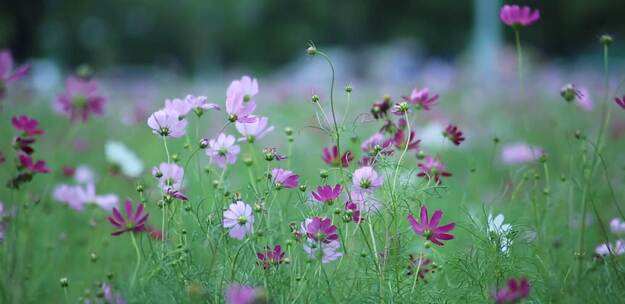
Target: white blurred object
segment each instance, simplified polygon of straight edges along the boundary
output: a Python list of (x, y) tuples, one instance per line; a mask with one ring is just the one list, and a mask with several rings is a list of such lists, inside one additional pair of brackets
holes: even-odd
[(111, 163), (117, 165), (121, 170), (124, 175), (131, 177), (138, 177), (142, 172), (144, 168), (143, 162), (139, 158), (135, 153), (128, 148), (121, 142), (110, 141), (105, 144), (105, 150), (106, 160)]

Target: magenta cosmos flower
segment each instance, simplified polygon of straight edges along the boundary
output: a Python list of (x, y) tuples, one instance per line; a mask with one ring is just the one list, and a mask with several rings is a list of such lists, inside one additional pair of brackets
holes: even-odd
[(357, 204), (353, 202), (349, 201), (347, 202), (346, 202), (344, 207), (346, 212), (349, 216), (348, 219), (356, 223), (360, 223), (362, 221), (361, 212)]
[(373, 191), (378, 188), (383, 184), (383, 177), (378, 175), (378, 174), (373, 168), (369, 166), (365, 166), (358, 169), (354, 172), (352, 180), (353, 184), (353, 188), (357, 191)]
[(348, 167), (350, 162), (352, 161), (354, 157), (350, 151), (345, 151), (341, 157), (339, 154), (338, 147), (335, 145), (331, 148), (324, 147), (323, 152), (322, 158), (325, 163), (333, 167)]
[(164, 109), (154, 112), (148, 119), (147, 124), (152, 130), (154, 134), (166, 137), (178, 138), (184, 135), (186, 130), (187, 125), (187, 121), (184, 119), (179, 119), (179, 113), (171, 110)]
[(109, 222), (118, 229), (112, 233), (113, 236), (117, 236), (122, 234), (126, 232), (141, 232), (145, 230), (145, 225), (149, 217), (149, 213), (144, 213), (144, 205), (139, 203), (136, 212), (133, 212), (133, 207), (131, 201), (127, 200), (124, 204), (125, 213), (126, 213), (125, 219), (116, 207), (113, 208), (113, 214), (108, 217)]
[(280, 245), (275, 245), (273, 249), (267, 245), (266, 251), (257, 252), (257, 258), (259, 259), (259, 263), (264, 269), (268, 269), (272, 266), (277, 266), (282, 263), (283, 263), (285, 255)]
[(162, 163), (157, 167), (152, 168), (152, 173), (159, 181), (160, 186), (165, 192), (169, 189), (180, 190), (182, 186), (182, 181), (184, 174), (184, 169), (176, 164), (172, 163)]
[(39, 128), (39, 123), (37, 120), (26, 115), (22, 115), (20, 116), (16, 116), (12, 117), (11, 122), (13, 127), (18, 131), (22, 131), (26, 137), (44, 134), (43, 130)]
[(622, 108), (625, 109), (625, 94), (622, 98), (616, 97), (615, 99), (615, 103)]
[(238, 141), (246, 140), (252, 144), (256, 139), (260, 139), (270, 132), (274, 129), (273, 125), (268, 127), (268, 117), (258, 117), (255, 122), (250, 122), (246, 123), (236, 122), (235, 126), (237, 130), (243, 137), (238, 139)]
[(237, 161), (237, 156), (240, 152), (240, 147), (234, 144), (236, 140), (234, 136), (222, 133), (215, 139), (211, 139), (209, 142), (209, 146), (205, 153), (216, 163), (218, 167), (225, 168), (229, 164), (233, 164)]
[(443, 163), (438, 159), (430, 156), (426, 156), (423, 163), (421, 163), (418, 165), (422, 171), (417, 176), (432, 179), (438, 184), (442, 183), (441, 182), (441, 177), (447, 177), (453, 175), (449, 172), (445, 171), (445, 167)]
[(540, 14), (539, 10), (532, 10), (530, 7), (526, 6), (521, 7), (517, 5), (504, 5), (500, 11), (500, 18), (503, 23), (509, 26), (516, 27), (524, 26), (528, 26), (534, 23), (540, 19)]
[(419, 151), (419, 146), (420, 140), (417, 140), (414, 131), (410, 131), (410, 135), (407, 139), (403, 130), (397, 130), (393, 138), (393, 142), (396, 148), (403, 151), (404, 149), (411, 150)]
[(422, 235), (431, 242), (443, 247), (443, 243), (439, 240), (450, 240), (454, 238), (454, 236), (447, 233), (455, 228), (455, 223), (450, 223), (442, 226), (438, 226), (442, 216), (442, 211), (437, 209), (429, 220), (428, 215), (428, 211), (426, 206), (421, 206), (420, 222), (417, 222), (412, 213), (408, 214), (408, 221), (410, 224), (413, 231), (417, 234)]
[(244, 123), (254, 122), (257, 118), (251, 115), (256, 108), (256, 104), (253, 98), (258, 92), (258, 84), (256, 79), (252, 79), (248, 76), (243, 76), (241, 80), (233, 80), (227, 90), (226, 103), (226, 111), (228, 115), (228, 119), (231, 123), (236, 121)]
[(95, 80), (86, 80), (73, 76), (69, 76), (66, 81), (66, 92), (58, 97), (56, 106), (57, 110), (66, 115), (69, 116), (72, 121), (79, 119), (85, 122), (88, 120), (91, 115), (100, 116), (102, 115), (104, 110), (105, 98), (97, 94), (97, 90), (98, 86)]
[(323, 203), (332, 204), (336, 198), (338, 198), (342, 191), (342, 188), (340, 184), (336, 184), (334, 187), (327, 185), (318, 186), (316, 190), (311, 193), (311, 195), (316, 202)]
[(226, 292), (226, 296), (225, 300), (226, 304), (251, 304), (256, 302), (258, 296), (257, 291), (252, 287), (243, 285), (235, 284), (231, 284), (228, 288)]
[(14, 62), (10, 51), (8, 50), (2, 50), (0, 53), (0, 100), (6, 96), (6, 89), (7, 85), (12, 83), (26, 76), (30, 69), (30, 65), (23, 65), (14, 70), (13, 71), (13, 66)]
[(298, 186), (299, 182), (299, 176), (291, 171), (285, 170), (281, 168), (274, 168), (271, 173), (272, 179), (277, 188), (294, 188)]
[(521, 164), (531, 162), (536, 160), (540, 158), (543, 154), (543, 150), (539, 147), (535, 147), (522, 143), (516, 143), (514, 144), (505, 145), (502, 149), (501, 154), (501, 160), (506, 164)]
[(306, 234), (309, 239), (316, 242), (327, 243), (338, 240), (338, 236), (336, 232), (337, 227), (333, 225), (330, 218), (326, 218), (314, 217), (306, 226)]
[(429, 88), (424, 88), (420, 90), (416, 88), (412, 91), (410, 96), (402, 96), (403, 99), (411, 104), (415, 105), (418, 109), (429, 110), (431, 106), (433, 106), (438, 101), (439, 95), (430, 96)]
[(464, 135), (456, 125), (449, 124), (443, 134), (444, 136), (445, 137), (449, 139), (454, 145), (460, 145), (465, 139)]
[(50, 171), (45, 161), (41, 160), (34, 161), (30, 156), (26, 154), (20, 153), (19, 157), (20, 165), (24, 168), (28, 170), (32, 173), (47, 173)]
[(254, 216), (253, 215), (251, 206), (241, 201), (237, 201), (236, 203), (231, 204), (227, 210), (223, 214), (223, 227), (229, 229), (229, 235), (233, 238), (243, 240), (246, 235), (253, 233)]
[(528, 296), (530, 291), (530, 285), (526, 277), (519, 280), (512, 278), (507, 281), (507, 286), (496, 291), (493, 295), (495, 302), (499, 304), (502, 303), (514, 303)]

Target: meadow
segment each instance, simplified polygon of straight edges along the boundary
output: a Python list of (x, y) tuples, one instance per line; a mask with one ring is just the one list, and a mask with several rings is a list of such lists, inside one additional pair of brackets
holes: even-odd
[(27, 85), (31, 67), (13, 61), (10, 50), (0, 52), (0, 264), (0, 303), (520, 303), (622, 303), (625, 299), (625, 213), (623, 185), (625, 163), (620, 153), (625, 129), (625, 90), (618, 60), (611, 62), (610, 49), (620, 38), (597, 34), (596, 61), (602, 63), (577, 75), (560, 68), (557, 78), (524, 51), (523, 32), (540, 28), (538, 11), (505, 5), (499, 17), (515, 35), (514, 60), (497, 87), (471, 81), (470, 75), (460, 73), (448, 88), (439, 91), (411, 81), (379, 89), (374, 82), (337, 81), (334, 63), (321, 44), (302, 47), (302, 57), (322, 64), (325, 77), (317, 83), (291, 84), (246, 74), (212, 83), (164, 78), (151, 87), (112, 78), (100, 79), (97, 72), (84, 65), (66, 76), (64, 85), (44, 94)]

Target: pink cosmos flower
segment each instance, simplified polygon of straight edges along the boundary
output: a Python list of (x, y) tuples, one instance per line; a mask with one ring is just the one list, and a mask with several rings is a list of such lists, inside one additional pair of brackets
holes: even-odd
[(198, 96), (188, 95), (183, 99), (179, 99), (177, 98), (170, 100), (169, 99), (165, 100), (165, 110), (172, 111), (178, 113), (179, 118), (184, 118), (190, 111), (194, 111), (198, 116), (202, 115), (204, 110), (208, 110), (211, 109), (216, 110), (220, 110), (220, 107), (216, 104), (207, 102), (207, 97), (203, 96)]
[(111, 211), (113, 207), (117, 206), (119, 201), (117, 196), (113, 194), (100, 195), (96, 195), (94, 184), (74, 185), (58, 184), (53, 191), (53, 198), (57, 201), (68, 204), (67, 205), (71, 208), (77, 211), (83, 211), (86, 204), (91, 203), (95, 204), (104, 210)]
[(424, 280), (427, 273), (432, 271), (431, 266), (432, 262), (433, 261), (429, 259), (422, 256), (418, 258), (411, 254), (409, 256), (409, 263), (408, 268), (407, 275), (413, 275), (417, 271), (417, 275), (419, 279)]
[(593, 102), (589, 95), (589, 93), (583, 88), (579, 90), (580, 92), (580, 97), (579, 95), (577, 99), (576, 97), (576, 102), (581, 109), (586, 112), (591, 112), (593, 109)]
[(335, 144), (331, 149), (326, 147), (323, 149), (323, 153), (322, 158), (325, 163), (333, 167), (348, 167), (350, 163), (354, 158), (351, 152), (349, 151), (344, 152), (342, 156), (339, 157), (338, 147)]
[(274, 168), (271, 173), (272, 179), (277, 188), (294, 188), (298, 186), (299, 182), (299, 175), (298, 175), (291, 171), (285, 170), (281, 168)]
[(240, 147), (234, 143), (236, 140), (234, 136), (222, 133), (215, 139), (211, 139), (209, 142), (209, 146), (205, 152), (219, 167), (224, 168), (229, 164), (233, 164), (237, 161), (237, 156), (240, 152)]
[(361, 216), (361, 212), (357, 204), (350, 201), (349, 201), (345, 203), (345, 209), (346, 211), (349, 215), (349, 219), (354, 222), (356, 223), (360, 223), (363, 219)]
[(237, 202), (230, 205), (228, 210), (223, 213), (223, 227), (229, 229), (229, 235), (233, 238), (243, 240), (246, 235), (253, 233), (254, 215), (253, 215), (251, 206), (241, 201), (237, 201)]
[(407, 139), (403, 130), (397, 130), (393, 138), (393, 142), (396, 148), (403, 151), (407, 144), (407, 150), (414, 150), (418, 152), (419, 150), (419, 146), (420, 140), (417, 140), (414, 131), (411, 131), (410, 134), (409, 138)]
[(625, 221), (623, 221), (619, 218), (613, 218), (610, 222), (610, 229), (612, 233), (618, 234), (625, 233)]
[(165, 191), (170, 188), (174, 190), (180, 190), (182, 186), (182, 181), (184, 174), (184, 169), (176, 164), (172, 163), (162, 163), (157, 167), (152, 168), (152, 173), (159, 181), (160, 187)]
[(16, 116), (12, 117), (11, 121), (12, 125), (17, 131), (21, 131), (24, 133), (24, 137), (28, 137), (42, 134), (45, 132), (39, 128), (39, 123), (37, 120), (26, 115), (22, 115), (20, 116)]
[(103, 115), (104, 107), (106, 99), (97, 93), (97, 88), (98, 86), (95, 80), (86, 80), (73, 76), (69, 76), (66, 81), (66, 92), (58, 96), (57, 101), (56, 108), (59, 112), (69, 116), (72, 121), (80, 119), (85, 123), (91, 115), (99, 116)]
[(311, 195), (313, 199), (320, 203), (326, 203), (330, 205), (333, 203), (336, 198), (338, 198), (342, 191), (342, 188), (340, 184), (337, 184), (333, 187), (329, 185), (325, 185), (317, 187), (316, 191), (312, 191)]
[(256, 79), (252, 79), (248, 76), (243, 76), (241, 80), (233, 80), (227, 90), (226, 103), (226, 111), (229, 116), (228, 120), (235, 123), (236, 121), (244, 123), (254, 122), (257, 118), (251, 115), (256, 108), (256, 104), (253, 98), (258, 92), (258, 85)]
[(22, 167), (32, 172), (33, 173), (47, 173), (50, 171), (45, 161), (41, 160), (34, 161), (29, 155), (21, 153), (19, 156), (19, 160)]
[(309, 239), (318, 243), (329, 243), (338, 240), (338, 236), (336, 232), (337, 227), (333, 225), (330, 218), (325, 218), (315, 217), (306, 224), (306, 234)]
[(256, 290), (252, 287), (243, 285), (235, 284), (231, 284), (228, 288), (226, 292), (226, 296), (225, 300), (226, 304), (253, 304), (257, 299), (257, 294)]
[(154, 134), (166, 137), (178, 138), (184, 135), (186, 130), (187, 122), (185, 119), (179, 120), (179, 113), (171, 110), (164, 109), (154, 112), (148, 119), (147, 124), (152, 130)]
[(615, 99), (615, 103), (622, 108), (625, 109), (625, 94), (622, 98), (616, 97)]
[(449, 172), (445, 171), (445, 167), (443, 163), (438, 159), (430, 156), (426, 156), (423, 163), (421, 163), (418, 165), (421, 169), (421, 172), (417, 176), (432, 179), (438, 184), (442, 183), (441, 182), (441, 177), (447, 177), (453, 175)]
[(465, 139), (465, 138), (462, 131), (455, 125), (449, 124), (443, 134), (444, 136), (445, 137), (449, 139), (453, 144), (457, 146), (461, 144)]
[(238, 122), (234, 123), (237, 130), (243, 137), (237, 140), (240, 141), (246, 140), (252, 144), (256, 139), (260, 139), (270, 132), (275, 128), (272, 126), (267, 127), (268, 125), (268, 117), (258, 117), (255, 122), (244, 123)]
[(376, 132), (369, 138), (363, 141), (360, 146), (362, 151), (371, 154), (371, 151), (375, 149), (377, 145), (381, 148), (382, 148), (390, 142), (386, 140), (383, 133), (379, 132)]
[(528, 26), (534, 23), (540, 19), (540, 14), (539, 10), (532, 10), (530, 7), (526, 6), (521, 7), (517, 5), (504, 5), (500, 11), (500, 18), (503, 23), (509, 26), (516, 27), (524, 26)]
[(145, 225), (149, 217), (149, 213), (144, 213), (144, 204), (139, 204), (135, 213), (133, 210), (132, 201), (126, 200), (124, 204), (126, 215), (125, 219), (117, 208), (113, 208), (113, 214), (107, 218), (111, 224), (118, 229), (112, 233), (113, 236), (117, 236), (122, 234), (126, 232), (141, 232), (145, 230)]
[(428, 88), (424, 88), (420, 90), (416, 88), (412, 91), (410, 96), (403, 96), (402, 98), (406, 101), (412, 104), (417, 106), (418, 109), (430, 110), (430, 107), (437, 103), (439, 95), (430, 96), (429, 90)]
[(606, 256), (612, 254), (617, 255), (621, 255), (625, 254), (625, 241), (619, 239), (615, 242), (614, 246), (608, 243), (603, 243), (596, 247), (595, 252), (597, 254), (601, 256)]
[(281, 245), (275, 245), (273, 249), (267, 245), (266, 251), (261, 252), (257, 252), (257, 258), (259, 259), (259, 263), (264, 269), (268, 269), (272, 266), (277, 266), (284, 261), (285, 254), (282, 250)]
[(5, 49), (5, 50), (0, 51), (0, 100), (6, 96), (6, 89), (7, 85), (12, 83), (26, 76), (30, 70), (30, 65), (23, 65), (19, 67), (15, 70), (13, 70), (13, 59), (10, 51)]
[(426, 206), (421, 206), (420, 222), (417, 221), (411, 212), (408, 216), (408, 221), (410, 224), (413, 231), (417, 234), (422, 235), (431, 242), (443, 247), (443, 243), (439, 240), (450, 240), (454, 238), (454, 236), (447, 233), (455, 228), (455, 223), (446, 224), (442, 226), (438, 226), (442, 215), (442, 211), (437, 209), (429, 220), (428, 211)]
[(109, 304), (127, 304), (127, 302), (120, 293), (115, 293), (111, 285), (107, 283), (103, 283), (102, 286), (103, 297), (106, 303)]
[(339, 251), (340, 245), (340, 241), (334, 241), (327, 243), (319, 243), (309, 239), (303, 244), (304, 251), (308, 254), (310, 258), (319, 259), (321, 254), (321, 262), (325, 264), (333, 261), (341, 257), (342, 253)]
[(494, 300), (497, 304), (504, 303), (514, 303), (528, 296), (530, 291), (530, 285), (527, 279), (523, 278), (519, 280), (512, 278), (507, 281), (507, 286), (496, 291), (493, 295)]
[(81, 184), (91, 184), (95, 183), (96, 179), (96, 173), (89, 167), (85, 165), (81, 165), (74, 169), (74, 171), (73, 176), (76, 181), (77, 182)]
[(166, 99), (165, 102), (165, 106), (163, 110), (177, 113), (179, 119), (183, 119), (192, 109), (192, 105), (186, 102), (187, 101), (182, 99), (176, 98), (172, 99)]
[(383, 177), (378, 175), (378, 174), (373, 168), (369, 166), (365, 166), (358, 169), (354, 171), (352, 179), (354, 189), (358, 192), (367, 191), (373, 191), (380, 187), (383, 183)]
[(501, 156), (501, 160), (506, 164), (521, 164), (531, 162), (539, 159), (543, 154), (543, 150), (538, 147), (533, 147), (523, 143), (517, 143), (513, 144), (505, 145), (502, 149)]

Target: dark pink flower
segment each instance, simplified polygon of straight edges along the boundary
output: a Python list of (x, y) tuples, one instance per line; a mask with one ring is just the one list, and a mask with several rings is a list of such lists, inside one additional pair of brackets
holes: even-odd
[(31, 145), (34, 144), (35, 140), (34, 138), (28, 138), (16, 137), (14, 141), (14, 147), (19, 150), (20, 150), (25, 153), (31, 155), (34, 151), (34, 150)]
[(417, 222), (412, 213), (408, 215), (408, 222), (410, 223), (411, 227), (416, 234), (422, 235), (431, 242), (443, 247), (443, 243), (439, 240), (450, 240), (454, 238), (454, 236), (447, 233), (455, 228), (455, 223), (450, 223), (442, 226), (438, 226), (442, 216), (442, 211), (437, 209), (429, 220), (428, 211), (426, 206), (421, 206), (420, 222)]
[(363, 219), (361, 215), (361, 212), (358, 205), (353, 202), (349, 201), (345, 203), (345, 209), (347, 213), (348, 213), (350, 217), (348, 218), (352, 221), (356, 223), (360, 223)]
[(443, 134), (444, 136), (454, 143), (454, 145), (460, 145), (461, 142), (465, 140), (465, 138), (460, 130), (457, 126), (450, 124), (449, 124)]
[(437, 184), (441, 184), (441, 177), (447, 177), (453, 175), (449, 172), (445, 171), (445, 167), (443, 163), (438, 159), (430, 156), (426, 156), (423, 163), (421, 163), (418, 165), (421, 169), (421, 172), (417, 176), (422, 177), (433, 179)]
[(180, 199), (178, 200), (184, 201), (188, 201), (188, 197), (182, 192), (171, 187), (168, 187), (165, 192), (165, 194), (171, 198)]
[(407, 271), (407, 275), (412, 275), (416, 272), (419, 279), (424, 280), (427, 273), (433, 271), (430, 267), (433, 261), (429, 259), (422, 256), (418, 258), (410, 253), (409, 258), (409, 263)]
[(69, 116), (72, 121), (79, 119), (85, 122), (88, 120), (91, 115), (101, 116), (104, 110), (105, 98), (97, 94), (97, 83), (93, 80), (85, 80), (71, 75), (66, 81), (66, 92), (57, 98), (57, 110)]
[(20, 116), (16, 116), (12, 117), (11, 121), (12, 125), (17, 131), (21, 131), (27, 136), (31, 136), (43, 134), (45, 132), (39, 128), (39, 122), (35, 119), (29, 117), (25, 115)]
[(436, 104), (439, 97), (439, 95), (430, 96), (429, 90), (428, 88), (424, 88), (420, 90), (416, 88), (412, 91), (410, 96), (403, 96), (402, 98), (406, 101), (412, 104), (417, 106), (418, 109), (429, 110), (432, 105)]
[(625, 109), (625, 96), (624, 96), (621, 98), (616, 97), (615, 99), (615, 103), (622, 108)]
[(517, 5), (504, 5), (500, 11), (500, 18), (503, 23), (509, 26), (515, 27), (524, 26), (528, 26), (534, 23), (540, 19), (540, 14), (539, 10), (532, 10), (530, 7), (526, 6), (521, 7)]
[(11, 54), (9, 50), (2, 50), (0, 53), (0, 99), (4, 98), (6, 94), (6, 89), (7, 85), (12, 83), (26, 76), (30, 69), (30, 65), (23, 65), (14, 70), (13, 69), (13, 59)]
[(342, 188), (340, 184), (337, 184), (333, 187), (329, 185), (325, 185), (317, 187), (316, 191), (312, 191), (311, 195), (313, 199), (320, 203), (325, 203), (332, 204), (337, 197), (341, 194)]
[(333, 167), (348, 167), (350, 163), (354, 158), (351, 152), (349, 151), (344, 152), (342, 156), (339, 157), (338, 147), (335, 145), (331, 148), (324, 147), (323, 152), (322, 158), (325, 163)]
[(125, 219), (116, 207), (113, 208), (113, 214), (108, 217), (109, 222), (118, 229), (112, 233), (113, 236), (117, 236), (122, 234), (126, 232), (141, 232), (145, 231), (147, 221), (149, 217), (149, 213), (144, 213), (144, 204), (139, 204), (135, 213), (133, 210), (132, 201), (126, 200), (124, 205), (126, 214)]
[(145, 228), (145, 232), (147, 232), (152, 239), (160, 241), (165, 240), (165, 238), (163, 234), (163, 231), (156, 228), (152, 226), (148, 225), (146, 225)]
[(411, 130), (410, 134), (409, 139), (407, 139), (403, 130), (398, 129), (395, 134), (393, 138), (393, 142), (395, 146), (398, 149), (403, 151), (406, 147), (407, 144), (407, 150), (413, 150), (417, 151), (419, 150), (419, 146), (420, 140), (416, 140), (415, 137), (415, 132)]
[(373, 118), (378, 119), (386, 117), (388, 112), (391, 107), (391, 100), (389, 96), (385, 96), (382, 101), (378, 101), (373, 104), (371, 108), (371, 114), (375, 117)]
[(298, 186), (299, 182), (299, 176), (291, 171), (286, 170), (279, 168), (274, 168), (271, 173), (272, 179), (277, 188), (294, 188)]
[(314, 217), (306, 226), (305, 228), (307, 236), (309, 239), (318, 243), (329, 243), (338, 239), (338, 236), (336, 232), (336, 226), (333, 225), (331, 219), (327, 218)]
[(269, 246), (267, 246), (266, 251), (258, 252), (257, 251), (256, 255), (259, 260), (258, 264), (262, 266), (265, 270), (273, 266), (277, 266), (284, 262), (285, 252), (283, 252), (280, 245), (275, 245), (273, 249)]
[(34, 173), (48, 173), (49, 169), (45, 161), (42, 160), (34, 161), (29, 155), (25, 154), (20, 154), (19, 157), (20, 162), (21, 166), (25, 168)]
[(64, 176), (67, 177), (73, 177), (76, 171), (76, 169), (72, 166), (63, 166), (62, 171)]
[(492, 295), (496, 303), (514, 303), (528, 296), (530, 291), (530, 285), (527, 279), (523, 278), (517, 281), (516, 279), (512, 278), (508, 280), (506, 287), (499, 289)]

